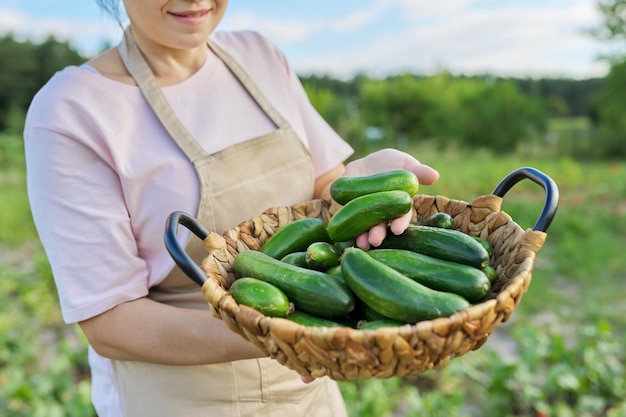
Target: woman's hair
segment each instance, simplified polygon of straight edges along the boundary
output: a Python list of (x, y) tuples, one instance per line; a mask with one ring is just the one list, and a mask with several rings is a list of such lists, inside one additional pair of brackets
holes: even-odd
[(120, 0), (95, 0), (96, 3), (101, 10), (108, 14), (114, 19), (122, 26), (122, 15), (120, 9)]

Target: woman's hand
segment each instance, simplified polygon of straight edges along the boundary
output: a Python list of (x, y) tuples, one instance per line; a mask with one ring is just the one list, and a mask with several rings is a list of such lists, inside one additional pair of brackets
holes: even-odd
[[(407, 153), (394, 149), (389, 148), (380, 150), (360, 159), (351, 162), (346, 165), (344, 176), (363, 176), (396, 169), (403, 169), (413, 172), (417, 177), (420, 184), (429, 185), (437, 181), (439, 174), (436, 170), (427, 165), (422, 164), (416, 159)], [(371, 228), (368, 232), (362, 234), (357, 237), (356, 242), (357, 246), (363, 249), (368, 249), (372, 246), (379, 246), (386, 236), (388, 225), (385, 223), (381, 223)], [(410, 223), (412, 216), (412, 210), (405, 215), (395, 219), (390, 222), (389, 229), (396, 235), (404, 232)]]

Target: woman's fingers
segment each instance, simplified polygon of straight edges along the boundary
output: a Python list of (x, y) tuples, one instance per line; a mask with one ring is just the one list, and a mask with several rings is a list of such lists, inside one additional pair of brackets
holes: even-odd
[(403, 233), (409, 225), (412, 218), (412, 211), (410, 211), (402, 216), (391, 221), (388, 226), (387, 222), (381, 222), (374, 226), (367, 232), (360, 234), (356, 239), (356, 245), (363, 250), (367, 250), (372, 246), (377, 247), (381, 245), (387, 234), (388, 229), (396, 235)]
[(316, 378), (303, 376), (301, 378), (304, 383), (307, 384), (313, 382), (315, 379)]
[(412, 209), (408, 213), (402, 216), (391, 221), (389, 229), (396, 235), (402, 234), (408, 227), (412, 219)]

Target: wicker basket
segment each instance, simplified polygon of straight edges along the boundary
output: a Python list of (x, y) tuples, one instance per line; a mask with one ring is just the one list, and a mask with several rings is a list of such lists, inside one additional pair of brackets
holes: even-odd
[[(536, 254), (545, 242), (546, 232), (539, 230), (524, 230), (501, 210), (502, 197), (493, 194), (479, 197), (470, 203), (439, 196), (418, 195), (414, 197), (414, 220), (421, 220), (436, 212), (446, 212), (454, 218), (455, 228), (467, 234), (487, 239), (494, 249), (490, 264), (498, 271), (498, 278), (490, 294), (481, 302), (446, 318), (440, 318), (394, 328), (382, 328), (375, 330), (360, 330), (349, 328), (330, 328), (306, 327), (285, 319), (268, 317), (251, 308), (239, 304), (228, 294), (228, 288), (234, 281), (233, 262), (238, 253), (248, 250), (258, 250), (277, 229), (294, 220), (306, 217), (330, 218), (338, 207), (329, 201), (319, 200), (307, 201), (288, 207), (271, 208), (221, 235), (210, 232), (204, 241), (208, 254), (201, 266), (207, 278), (202, 285), (202, 290), (215, 315), (225, 321), (230, 328), (251, 342), (273, 359), (305, 376), (319, 377), (327, 376), (335, 380), (346, 380), (415, 375), (424, 371), (445, 366), (449, 360), (481, 347), (499, 324), (508, 320), (528, 288)], [(548, 224), (556, 209), (555, 197), (552, 191)], [(501, 191), (502, 196), (511, 185), (510, 180)]]

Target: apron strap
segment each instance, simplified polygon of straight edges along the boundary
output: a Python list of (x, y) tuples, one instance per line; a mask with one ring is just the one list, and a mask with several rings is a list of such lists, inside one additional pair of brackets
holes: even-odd
[(120, 55), (127, 69), (137, 84), (145, 98), (165, 128), (188, 158), (195, 166), (210, 157), (204, 149), (193, 137), (179, 119), (174, 112), (162, 91), (158, 85), (154, 76), (138, 48), (130, 32), (130, 26), (125, 31), (124, 36), (124, 40), (120, 45)]
[(253, 81), (248, 74), (233, 57), (222, 48), (214, 41), (210, 39), (206, 42), (213, 52), (220, 58), (248, 92), (251, 96), (268, 116), (278, 127), (285, 129), (290, 127), (290, 125), (274, 107)]

